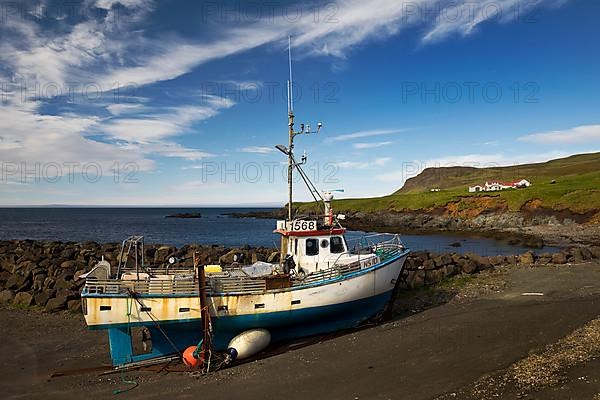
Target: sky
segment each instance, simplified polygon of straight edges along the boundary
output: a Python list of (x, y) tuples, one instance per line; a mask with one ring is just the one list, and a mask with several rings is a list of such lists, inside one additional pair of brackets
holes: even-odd
[[(407, 1), (393, 0), (263, 1), (225, 1), (203, 2), (128, 0), (43, 1), (33, 2), (0, 1), (0, 205), (13, 205), (278, 206), (286, 203), (286, 158), (273, 147), (287, 142), (288, 35), (292, 37), (294, 111), (297, 125), (324, 123), (321, 132), (296, 136), (296, 153), (307, 157), (304, 168), (319, 190), (344, 190), (336, 195), (343, 198), (387, 195), (399, 189), (406, 180), (428, 167), (461, 165), (480, 167), (536, 162), (600, 150), (600, 2), (583, 0)], [(311, 194), (297, 181), (296, 200), (308, 200)]]

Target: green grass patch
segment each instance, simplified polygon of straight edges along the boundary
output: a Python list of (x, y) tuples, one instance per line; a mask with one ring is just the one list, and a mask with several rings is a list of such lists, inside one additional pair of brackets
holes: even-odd
[[(477, 206), (477, 202), (467, 201), (479, 197), (496, 197), (507, 204), (509, 210), (517, 211), (530, 200), (540, 199), (543, 207), (552, 208), (557, 210), (566, 209), (581, 213), (600, 209), (600, 152), (575, 156), (546, 163), (497, 168), (431, 168), (424, 171), (418, 176), (408, 180), (402, 189), (388, 196), (369, 198), (334, 200), (334, 209), (340, 212), (414, 211), (446, 206), (449, 202), (458, 202), (458, 211), (464, 211)], [(509, 181), (523, 177), (532, 183), (531, 187), (523, 189), (510, 189), (499, 192), (469, 193), (468, 187), (477, 183), (483, 184), (487, 180), (504, 180)], [(297, 205), (303, 213), (317, 212), (317, 206), (312, 202)], [(431, 188), (441, 188), (440, 192), (431, 192)]]

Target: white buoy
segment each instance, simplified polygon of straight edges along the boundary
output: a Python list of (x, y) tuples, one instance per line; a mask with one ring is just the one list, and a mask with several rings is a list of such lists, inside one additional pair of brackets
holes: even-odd
[(262, 329), (252, 329), (241, 333), (234, 337), (229, 343), (227, 352), (230, 354), (233, 359), (242, 359), (247, 358), (260, 352), (266, 348), (270, 344), (271, 338), (269, 331)]

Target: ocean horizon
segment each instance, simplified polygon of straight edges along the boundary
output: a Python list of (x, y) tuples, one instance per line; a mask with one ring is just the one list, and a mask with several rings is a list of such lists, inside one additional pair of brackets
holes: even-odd
[[(181, 246), (192, 243), (207, 245), (222, 245), (228, 247), (250, 246), (279, 248), (279, 235), (272, 232), (276, 227), (276, 219), (248, 218), (231, 217), (231, 213), (243, 213), (251, 211), (269, 211), (278, 209), (270, 207), (106, 207), (87, 206), (89, 207), (0, 207), (0, 240), (49, 240), (79, 242), (93, 241), (101, 243), (120, 242), (132, 235), (143, 235), (147, 243)], [(521, 246), (516, 246), (490, 238), (472, 235), (468, 235), (450, 234), (411, 234), (401, 235), (403, 242), (414, 251), (421, 250), (436, 252), (473, 252), (482, 255), (509, 255), (523, 253), (531, 249)], [(348, 231), (346, 237), (349, 243), (359, 240), (367, 232), (357, 231)], [(201, 218), (167, 218), (170, 214), (197, 213), (201, 214)]]

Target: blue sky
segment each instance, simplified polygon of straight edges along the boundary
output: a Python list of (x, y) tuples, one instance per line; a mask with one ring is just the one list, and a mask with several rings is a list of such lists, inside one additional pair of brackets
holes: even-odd
[[(322, 120), (325, 128), (318, 134), (297, 137), (296, 152), (308, 154), (307, 171), (321, 189), (345, 188), (344, 198), (390, 194), (424, 167), (458, 165), (487, 166), (535, 162), (600, 149), (600, 26), (600, 3), (580, 0), (485, 0), (474, 2), (431, 1), (349, 0), (310, 2), (189, 2), (137, 0), (88, 0), (81, 2), (0, 2), (0, 205), (72, 204), (77, 205), (279, 205), (285, 203), (285, 158), (272, 147), (287, 142), (287, 107), (284, 95), (287, 77), (287, 35), (292, 35), (297, 121), (313, 125)], [(298, 199), (309, 199), (307, 191), (298, 186)]]

